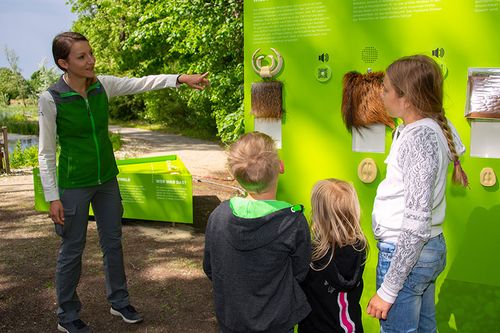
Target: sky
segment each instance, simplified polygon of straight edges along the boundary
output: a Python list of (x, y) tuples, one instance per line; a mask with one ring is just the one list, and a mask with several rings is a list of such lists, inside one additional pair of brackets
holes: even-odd
[(47, 60), (46, 67), (55, 67), (52, 56), (51, 49), (51, 44), (54, 36), (61, 32), (71, 30), (72, 23), (76, 20), (76, 15), (71, 12), (71, 7), (66, 4), (66, 0), (0, 0), (0, 67), (9, 67), (5, 53), (5, 47), (15, 52), (19, 59), (18, 65), (24, 78), (29, 79), (32, 73), (36, 71), (43, 59)]

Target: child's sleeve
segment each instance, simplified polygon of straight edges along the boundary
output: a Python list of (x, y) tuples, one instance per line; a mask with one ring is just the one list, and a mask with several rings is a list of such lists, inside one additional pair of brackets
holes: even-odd
[(398, 238), (395, 251), (390, 263), (390, 266), (377, 293), (385, 302), (393, 304), (409, 275), (419, 258), (424, 245), (430, 239), (435, 186), (438, 175), (440, 159), (438, 153), (440, 149), (436, 133), (428, 127), (422, 126), (410, 132), (408, 138), (400, 147), (398, 161), (403, 173), (404, 195), (405, 205), (401, 232)]
[(306, 219), (302, 213), (301, 216), (297, 221), (296, 244), (295, 251), (292, 255), (293, 274), (295, 278), (298, 282), (302, 282), (305, 278), (308, 272), (311, 259), (311, 241), (309, 227)]

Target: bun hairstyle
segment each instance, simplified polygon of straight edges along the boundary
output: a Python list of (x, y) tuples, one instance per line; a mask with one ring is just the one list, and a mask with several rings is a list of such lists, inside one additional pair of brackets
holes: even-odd
[(75, 32), (64, 32), (59, 34), (53, 39), (52, 48), (52, 52), (55, 64), (62, 70), (65, 72), (65, 69), (61, 67), (58, 63), (58, 59), (67, 59), (69, 55), (72, 46), (75, 42), (80, 41), (88, 41), (86, 37), (79, 33)]
[(452, 133), (447, 120), (443, 106), (443, 77), (440, 66), (430, 57), (423, 55), (414, 55), (401, 58), (392, 63), (386, 70), (386, 74), (399, 97), (405, 96), (406, 100), (412, 105), (421, 116), (434, 119), (440, 126), (447, 140), (448, 146), (451, 153), (454, 166), (452, 178), (453, 183), (468, 187), (468, 181), (467, 176), (461, 165), (455, 146)]
[(227, 162), (228, 168), (232, 175), (247, 192), (254, 193), (262, 193), (269, 189), (277, 180), (280, 170), (280, 159), (273, 139), (264, 133), (256, 132), (250, 132), (241, 136), (240, 139), (230, 146), (227, 153)]

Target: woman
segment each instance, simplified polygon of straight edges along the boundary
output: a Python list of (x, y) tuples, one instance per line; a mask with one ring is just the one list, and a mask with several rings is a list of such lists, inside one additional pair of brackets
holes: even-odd
[(446, 244), (441, 230), (445, 215), (445, 194), (447, 170), (449, 162), (454, 162), (453, 182), (467, 187), (467, 178), (460, 164), (459, 157), (465, 150), (456, 131), (445, 117), (443, 106), (443, 78), (440, 68), (431, 58), (421, 55), (400, 58), (389, 66), (386, 72), (382, 97), (387, 110), (392, 117), (402, 118), (403, 123), (395, 131), (394, 139), (387, 160), (387, 176), (378, 187), (372, 215), (372, 227), (378, 243), (379, 254), (377, 270), (377, 291), (368, 304), (367, 313), (381, 320), (381, 332), (436, 332), (435, 309), (435, 280), (445, 267), (446, 257)]
[[(193, 88), (202, 90), (209, 83), (205, 74), (185, 75), (154, 75), (141, 78), (121, 78), (110, 76), (96, 76), (94, 72), (95, 59), (88, 41), (83, 35), (73, 32), (64, 32), (54, 38), (52, 48), (55, 63), (64, 72), (59, 81), (41, 95), (39, 101), (39, 125), (40, 129), (39, 152), (40, 172), (45, 198), (50, 204), (50, 215), (55, 225), (56, 232), (62, 237), (57, 263), (56, 277), (58, 329), (64, 332), (91, 332), (90, 328), (78, 318), (81, 305), (76, 290), (80, 276), (82, 255), (85, 245), (89, 208), (91, 203), (95, 215), (103, 256), (108, 300), (111, 304), (110, 314), (121, 316), (126, 323), (137, 323), (144, 319), (130, 304), (124, 268), (121, 240), (121, 219), (123, 210), (116, 176), (118, 171), (108, 133), (108, 100), (112, 97), (177, 86), (184, 83)], [(61, 148), (56, 179), (56, 137)]]

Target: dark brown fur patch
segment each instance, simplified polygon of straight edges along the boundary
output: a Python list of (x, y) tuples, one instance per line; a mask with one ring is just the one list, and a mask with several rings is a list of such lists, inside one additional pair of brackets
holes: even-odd
[(251, 113), (257, 118), (281, 118), (282, 114), (282, 83), (278, 81), (274, 81), (270, 82), (260, 82), (252, 83), (251, 92)]
[(352, 128), (365, 127), (369, 125), (381, 123), (393, 128), (395, 127), (393, 119), (389, 116), (385, 110), (381, 96), (383, 85), (384, 72), (375, 72), (364, 74), (352, 71), (345, 74), (343, 80), (342, 115), (345, 124), (348, 130), (351, 130)]

